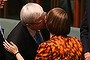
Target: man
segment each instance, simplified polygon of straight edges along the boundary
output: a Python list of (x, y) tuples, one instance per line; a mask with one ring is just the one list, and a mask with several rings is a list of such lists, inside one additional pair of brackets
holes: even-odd
[(86, 3), (85, 9), (86, 7), (85, 12), (85, 16), (83, 22), (82, 20), (82, 25), (81, 25), (80, 29), (81, 37), (80, 35), (81, 39), (84, 49), (84, 54), (85, 60), (90, 60), (90, 6), (89, 8), (90, 4), (90, 0), (86, 0), (86, 1), (85, 5)]
[[(49, 39), (49, 33), (45, 28), (46, 24), (45, 26), (45, 12), (44, 12), (42, 7), (39, 5), (35, 3), (27, 3), (26, 6), (25, 4), (21, 10), (20, 14), (20, 18), (21, 20), (19, 24), (18, 22), (18, 24), (12, 31), (9, 35), (7, 39), (7, 41), (10, 41), (8, 42), (12, 41), (13, 42), (18, 46), (19, 50), (19, 51), (25, 60), (34, 60), (36, 53), (37, 47), (38, 49), (38, 45), (37, 41), (34, 36), (35, 36), (36, 31), (39, 30), (40, 32), (40, 34), (43, 40), (45, 41)], [(15, 56), (11, 54), (8, 52), (6, 54), (6, 60), (16, 60)]]

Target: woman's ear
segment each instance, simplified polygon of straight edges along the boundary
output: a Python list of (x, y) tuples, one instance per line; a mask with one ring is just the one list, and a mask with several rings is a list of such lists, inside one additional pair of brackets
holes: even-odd
[(44, 14), (44, 19), (46, 24), (47, 18), (47, 16), (45, 15), (47, 15), (45, 11)]
[(45, 15), (44, 21), (45, 19), (45, 24), (47, 21), (47, 17)]

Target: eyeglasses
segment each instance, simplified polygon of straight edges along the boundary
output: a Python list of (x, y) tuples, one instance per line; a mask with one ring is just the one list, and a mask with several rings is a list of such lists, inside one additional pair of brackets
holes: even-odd
[(36, 23), (31, 23), (25, 24), (26, 26), (33, 25), (38, 25), (42, 23), (43, 22), (40, 22)]

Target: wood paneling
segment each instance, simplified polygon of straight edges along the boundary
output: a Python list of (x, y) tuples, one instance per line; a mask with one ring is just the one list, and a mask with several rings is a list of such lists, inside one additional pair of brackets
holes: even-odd
[[(72, 19), (73, 20), (73, 26), (75, 26), (75, 27), (80, 27), (80, 24), (83, 18), (83, 15), (84, 15), (84, 2), (85, 2), (85, 0), (72, 0), (75, 3), (73, 4), (74, 6), (73, 6), (74, 8), (73, 8), (73, 17), (74, 19)], [(9, 3), (7, 4), (7, 3), (5, 4), (5, 6), (4, 6), (4, 10), (2, 11), (1, 9), (0, 12), (1, 14), (0, 15), (2, 15), (5, 19), (9, 14), (13, 14), (11, 15), (12, 16), (12, 15), (17, 15), (19, 19), (19, 12), (21, 7), (18, 6), (22, 4), (19, 3), (20, 1), (18, 2), (16, 0), (13, 0), (17, 2), (13, 2), (12, 0), (10, 0), (6, 2), (10, 2), (10, 4)], [(61, 2), (65, 2), (63, 0), (25, 0), (30, 2), (35, 2), (41, 5), (47, 13), (50, 9), (54, 8), (54, 7), (60, 7), (61, 6)], [(10, 5), (12, 1), (12, 3), (15, 3), (16, 5), (14, 6), (13, 5)], [(12, 6), (13, 6), (14, 10), (12, 10)], [(71, 1), (71, 0), (67, 0), (67, 1)], [(66, 6), (63, 6), (66, 7)], [(16, 5), (18, 5), (16, 6)], [(11, 10), (9, 11), (9, 10)], [(16, 10), (14, 11), (14, 10)], [(17, 4), (16, 3), (17, 3)], [(2, 12), (1, 11), (2, 11)], [(17, 14), (18, 14), (18, 15)]]
[(74, 0), (74, 22), (73, 22), (75, 27), (79, 27), (80, 21), (80, 0)]
[(85, 0), (74, 0), (74, 22), (73, 22), (75, 27), (80, 27), (81, 22), (83, 19), (85, 8)]

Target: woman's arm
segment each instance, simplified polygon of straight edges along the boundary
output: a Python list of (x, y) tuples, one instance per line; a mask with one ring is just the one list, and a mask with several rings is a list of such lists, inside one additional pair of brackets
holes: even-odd
[(10, 43), (5, 40), (5, 42), (3, 42), (4, 48), (8, 51), (16, 56), (17, 60), (24, 60), (24, 59), (19, 52), (18, 47), (12, 42), (10, 42)]
[(18, 54), (17, 52), (16, 56), (17, 60), (24, 60), (24, 59), (19, 52)]

